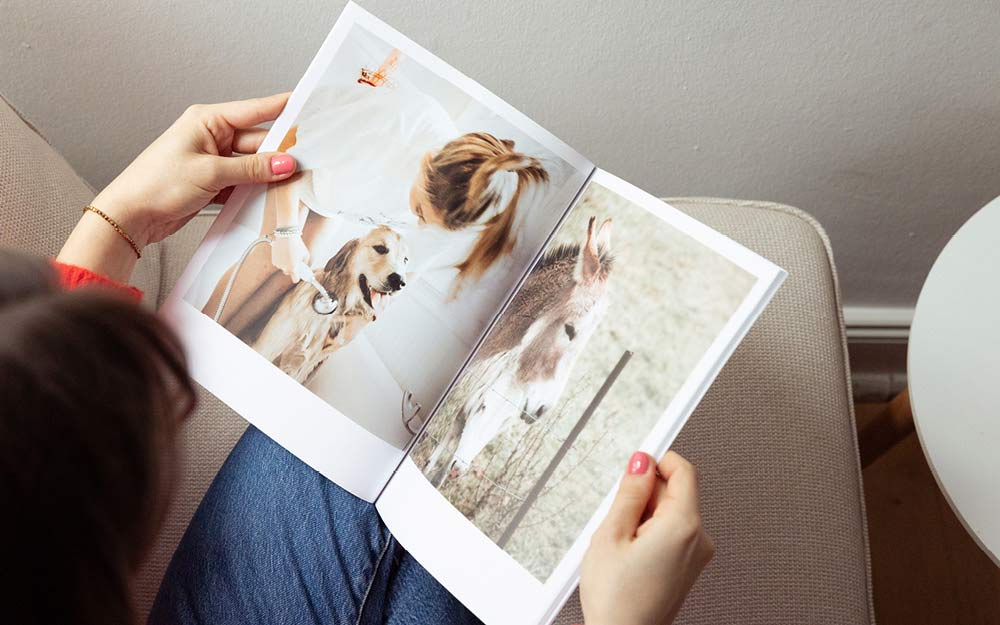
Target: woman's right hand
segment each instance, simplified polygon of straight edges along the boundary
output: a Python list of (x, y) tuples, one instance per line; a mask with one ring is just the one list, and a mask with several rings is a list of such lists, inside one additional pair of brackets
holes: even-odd
[(271, 246), (271, 258), (272, 264), (286, 275), (295, 283), (304, 278), (301, 274), (300, 267), (307, 266), (310, 259), (310, 253), (300, 235), (292, 237), (275, 237)]
[[(90, 203), (117, 223), (140, 250), (146, 245), (163, 239), (180, 228), (211, 202), (224, 202), (234, 186), (249, 183), (272, 183), (289, 179), (296, 171), (296, 160), (288, 154), (258, 151), (268, 131), (256, 125), (276, 119), (288, 100), (289, 93), (264, 98), (191, 107), (145, 150)], [(128, 281), (139, 255), (101, 216), (87, 210), (59, 253), (58, 261), (90, 269), (121, 282)]]
[(701, 526), (695, 471), (693, 466), (676, 453), (668, 451), (657, 467), (646, 453), (636, 452), (631, 458), (617, 495), (606, 518), (596, 531), (583, 562), (580, 595), (586, 625), (665, 625), (673, 621), (691, 587), (714, 553), (714, 545)]

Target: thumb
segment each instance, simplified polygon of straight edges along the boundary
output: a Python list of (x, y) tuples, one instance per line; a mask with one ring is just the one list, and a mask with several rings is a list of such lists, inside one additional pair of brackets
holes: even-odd
[(283, 153), (266, 152), (249, 155), (229, 157), (218, 157), (219, 161), (215, 170), (216, 183), (219, 189), (242, 184), (275, 182), (286, 179), (295, 173), (297, 164), (293, 156)]
[(656, 485), (657, 477), (649, 456), (643, 452), (637, 451), (630, 458), (626, 474), (622, 479), (618, 492), (603, 523), (606, 529), (617, 538), (630, 538), (634, 536)]

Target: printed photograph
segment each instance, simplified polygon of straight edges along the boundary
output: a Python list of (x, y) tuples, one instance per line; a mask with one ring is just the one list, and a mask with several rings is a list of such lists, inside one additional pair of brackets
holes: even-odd
[(441, 406), (410, 453), (413, 460), (439, 492), (475, 526), (543, 583), (550, 575), (623, 472), (628, 458), (664, 413), (689, 375), (755, 284), (756, 277), (644, 209), (599, 184), (591, 183)]
[(252, 192), (184, 298), (279, 369), (377, 437), (401, 450), (409, 443), (512, 288), (525, 271), (587, 175), (463, 90), (356, 23), (347, 35), (278, 148), (296, 157), (299, 172), (288, 180)]

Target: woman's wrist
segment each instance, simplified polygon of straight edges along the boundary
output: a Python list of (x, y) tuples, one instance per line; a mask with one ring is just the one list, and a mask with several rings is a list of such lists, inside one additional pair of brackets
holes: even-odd
[(91, 205), (97, 208), (109, 216), (122, 228), (141, 250), (150, 243), (152, 237), (149, 230), (149, 218), (143, 215), (143, 211), (133, 208), (135, 197), (132, 202), (117, 198), (114, 191), (115, 184), (114, 182), (96, 196)]
[[(106, 276), (113, 280), (124, 283), (128, 283), (137, 261), (137, 255), (127, 240), (118, 233), (110, 223), (96, 213), (85, 211), (58, 254), (57, 259), (60, 263), (81, 267)], [(128, 231), (129, 221), (119, 222), (117, 216), (111, 216), (133, 239), (137, 236)], [(137, 245), (144, 245), (144, 239), (136, 239)]]
[(275, 229), (290, 229), (300, 227), (298, 215), (280, 211), (276, 214), (275, 225)]

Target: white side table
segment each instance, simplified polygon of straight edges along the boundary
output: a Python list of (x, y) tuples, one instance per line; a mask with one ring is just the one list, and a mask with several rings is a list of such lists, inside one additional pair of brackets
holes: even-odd
[(1000, 566), (1000, 392), (1000, 197), (985, 206), (960, 228), (938, 257), (921, 291), (913, 319), (908, 348), (908, 376), (909, 396), (918, 435), (929, 465), (941, 489), (959, 519), (983, 550)]

